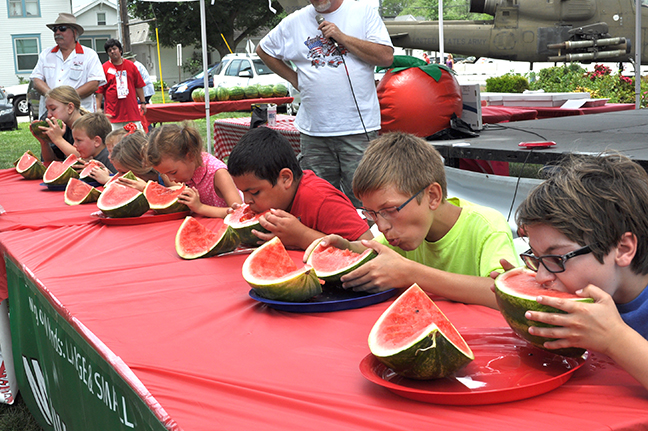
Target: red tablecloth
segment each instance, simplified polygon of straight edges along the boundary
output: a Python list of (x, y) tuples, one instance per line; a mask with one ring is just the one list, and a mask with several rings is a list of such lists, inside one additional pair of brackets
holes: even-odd
[(491, 124), (505, 122), (510, 122), (528, 120), (537, 118), (537, 113), (536, 109), (498, 106), (489, 105), (481, 107), (482, 115), (482, 120), (484, 124)]
[(594, 107), (584, 107), (576, 109), (565, 109), (558, 107), (536, 107), (530, 108), (537, 111), (538, 114), (537, 119), (579, 115), (586, 115), (627, 110), (635, 110), (635, 104), (605, 104), (605, 105)]
[[(222, 159), (228, 156), (238, 141), (250, 128), (250, 117), (242, 117), (240, 118), (233, 118), (217, 120), (214, 121), (214, 151), (217, 158)], [(300, 132), (293, 126), (294, 117), (286, 115), (277, 114), (277, 124), (271, 128), (283, 134), (291, 144), (296, 154), (300, 153)]]
[(37, 229), (45, 227), (56, 227), (85, 224), (97, 223), (98, 219), (89, 214), (98, 211), (96, 204), (89, 204), (74, 206), (67, 205), (64, 200), (64, 191), (51, 191), (45, 186), (41, 184), (43, 180), (26, 180), (13, 169), (0, 170), (0, 212), (0, 232), (4, 231), (22, 229)]
[[(147, 112), (144, 119), (144, 124), (170, 122), (176, 122), (184, 120), (191, 120), (205, 117), (205, 102), (188, 102), (185, 103), (151, 104), (147, 105)], [(292, 102), (293, 97), (286, 97), (282, 98), (271, 98), (249, 99), (234, 101), (210, 102), (210, 114), (214, 115), (221, 112), (228, 112), (251, 109), (251, 105), (259, 103), (272, 103), (280, 105)]]
[[(407, 400), (366, 380), (359, 371), (359, 363), (368, 352), (367, 337), (372, 326), (391, 301), (364, 308), (330, 313), (298, 314), (276, 311), (251, 299), (240, 269), (247, 255), (235, 255), (188, 261), (180, 259), (174, 251), (174, 238), (181, 220), (134, 226), (106, 226), (94, 223), (37, 229), (16, 229), (0, 232), (0, 245), (59, 311), (62, 319), (85, 329), (84, 335), (103, 355), (123, 362), (145, 387), (140, 392), (153, 407), (156, 401), (182, 430), (289, 430), (293, 429), (366, 430), (434, 429), (439, 430), (518, 430), (522, 429), (575, 430), (644, 429), (648, 427), (648, 392), (621, 369), (597, 354), (562, 387), (534, 398), (502, 404), (470, 407), (442, 406)], [(489, 328), (506, 326), (497, 310), (440, 300), (438, 305), (458, 328)], [(65, 398), (55, 391), (56, 378), (49, 378), (50, 402), (58, 413), (62, 404), (82, 412), (85, 397), (98, 397), (86, 390)], [(31, 205), (30, 196), (18, 194), (11, 204), (0, 198), (7, 217)], [(0, 190), (17, 187), (16, 182), (0, 177)], [(203, 219), (210, 228), (215, 228), (221, 220)], [(49, 377), (48, 363), (40, 362)], [(53, 349), (48, 340), (42, 349)], [(302, 253), (291, 252), (297, 261)], [(21, 360), (20, 352), (13, 351), (17, 360)]]

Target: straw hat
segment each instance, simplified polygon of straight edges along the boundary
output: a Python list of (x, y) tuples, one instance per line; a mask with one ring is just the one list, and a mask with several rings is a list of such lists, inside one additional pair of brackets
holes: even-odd
[(76, 29), (77, 33), (77, 37), (84, 33), (84, 29), (81, 25), (77, 24), (76, 19), (74, 15), (69, 13), (60, 13), (58, 17), (54, 23), (50, 24), (46, 24), (47, 27), (51, 29), (55, 26), (66, 25)]

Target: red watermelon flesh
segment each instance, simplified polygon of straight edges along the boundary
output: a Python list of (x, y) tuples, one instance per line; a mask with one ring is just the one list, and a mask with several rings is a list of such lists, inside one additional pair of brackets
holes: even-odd
[(66, 204), (71, 205), (76, 205), (86, 203), (94, 202), (98, 199), (100, 192), (92, 186), (83, 181), (75, 178), (71, 178), (66, 187), (64, 197)]
[(207, 249), (210, 249), (212, 245), (216, 243), (222, 234), (222, 230), (228, 228), (224, 223), (218, 233), (216, 233), (208, 229), (196, 219), (189, 216), (186, 221), (183, 227), (182, 240), (181, 248), (184, 254), (193, 256)]
[(377, 340), (384, 349), (393, 349), (397, 351), (415, 342), (431, 324), (435, 324), (452, 343), (464, 352), (470, 352), (470, 349), (461, 335), (433, 301), (429, 297), (424, 291), (419, 289), (410, 289), (402, 294), (392, 311), (382, 322), (382, 329)]
[(256, 278), (260, 278), (265, 280), (278, 279), (283, 277), (297, 270), (297, 266), (288, 253), (282, 243), (279, 241), (272, 244), (266, 244), (264, 248), (264, 253), (257, 256), (258, 263), (253, 261), (254, 264), (250, 266), (250, 275)]
[(26, 170), (33, 165), (33, 164), (38, 162), (38, 159), (30, 151), (24, 153), (22, 157), (19, 160), (15, 168), (19, 171), (17, 172), (22, 172)]
[(534, 299), (538, 296), (548, 296), (556, 298), (577, 299), (581, 299), (583, 298), (571, 293), (544, 287), (536, 281), (535, 272), (529, 271), (520, 271), (518, 272), (511, 272), (506, 279), (506, 282), (509, 289), (514, 290), (517, 294), (529, 296), (530, 298)]
[(114, 187), (105, 190), (102, 196), (102, 204), (109, 208), (115, 207), (121, 204), (125, 201), (132, 199), (137, 195), (141, 193), (139, 190), (126, 186), (119, 184), (115, 184)]
[(93, 168), (103, 166), (99, 162), (92, 160), (86, 164), (84, 168), (80, 173), (79, 175), (81, 179), (90, 178), (90, 174)]

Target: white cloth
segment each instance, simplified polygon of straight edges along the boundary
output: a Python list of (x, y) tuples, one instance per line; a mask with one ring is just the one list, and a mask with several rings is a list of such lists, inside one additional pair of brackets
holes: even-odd
[[(104, 85), (106, 81), (101, 61), (95, 51), (77, 43), (76, 47), (65, 60), (57, 45), (40, 52), (37, 64), (29, 77), (43, 80), (51, 89), (63, 85), (69, 85), (76, 89), (90, 81), (98, 81), (99, 86)], [(93, 113), (96, 109), (95, 95), (93, 94), (81, 100), (81, 106)], [(39, 119), (46, 112), (45, 97), (41, 95), (39, 107)]]
[(146, 98), (155, 94), (155, 90), (149, 74), (145, 66), (140, 62), (136, 60), (131, 60), (137, 67), (146, 85), (143, 89), (144, 95)]
[[(292, 61), (297, 69), (301, 104), (294, 123), (296, 128), (301, 132), (312, 136), (337, 136), (364, 133), (351, 90), (344, 65), (333, 44), (317, 29), (316, 12), (313, 6), (309, 5), (289, 15), (260, 41), (261, 48), (269, 55), (285, 61)], [(393, 47), (387, 30), (378, 13), (365, 2), (345, 0), (337, 10), (323, 15), (326, 20), (335, 24), (345, 34), (372, 42)], [(343, 51), (344, 57), (353, 88), (367, 131), (380, 130), (380, 109), (374, 82), (374, 66), (366, 63), (347, 51)]]

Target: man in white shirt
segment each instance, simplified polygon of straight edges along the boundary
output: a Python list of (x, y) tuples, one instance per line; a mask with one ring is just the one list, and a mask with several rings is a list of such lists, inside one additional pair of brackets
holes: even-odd
[(151, 98), (155, 93), (155, 89), (150, 77), (148, 71), (144, 65), (136, 59), (137, 54), (130, 51), (123, 53), (123, 58), (132, 61), (137, 67), (146, 85), (143, 89), (146, 103), (149, 103)]
[(46, 26), (54, 32), (55, 47), (44, 49), (40, 54), (38, 61), (30, 76), (36, 89), (41, 95), (39, 107), (39, 118), (43, 118), (47, 111), (45, 105), (45, 96), (50, 89), (63, 85), (68, 85), (75, 88), (81, 99), (81, 106), (91, 112), (96, 111), (95, 92), (99, 86), (105, 84), (106, 80), (101, 61), (95, 51), (78, 43), (78, 38), (84, 31), (83, 27), (76, 23), (75, 15), (61, 12), (55, 22)]
[[(312, 170), (347, 195), (357, 208), (362, 204), (353, 194), (351, 184), (354, 172), (370, 139), (375, 138), (381, 126), (379, 105), (374, 82), (374, 65), (389, 66), (393, 61), (393, 47), (387, 30), (378, 13), (365, 2), (358, 2), (351, 0), (310, 0), (310, 5), (292, 13), (262, 39), (257, 48), (257, 53), (268, 67), (300, 91), (301, 104), (294, 123), (301, 134), (301, 168)], [(296, 67), (295, 71), (287, 64), (290, 60)]]

